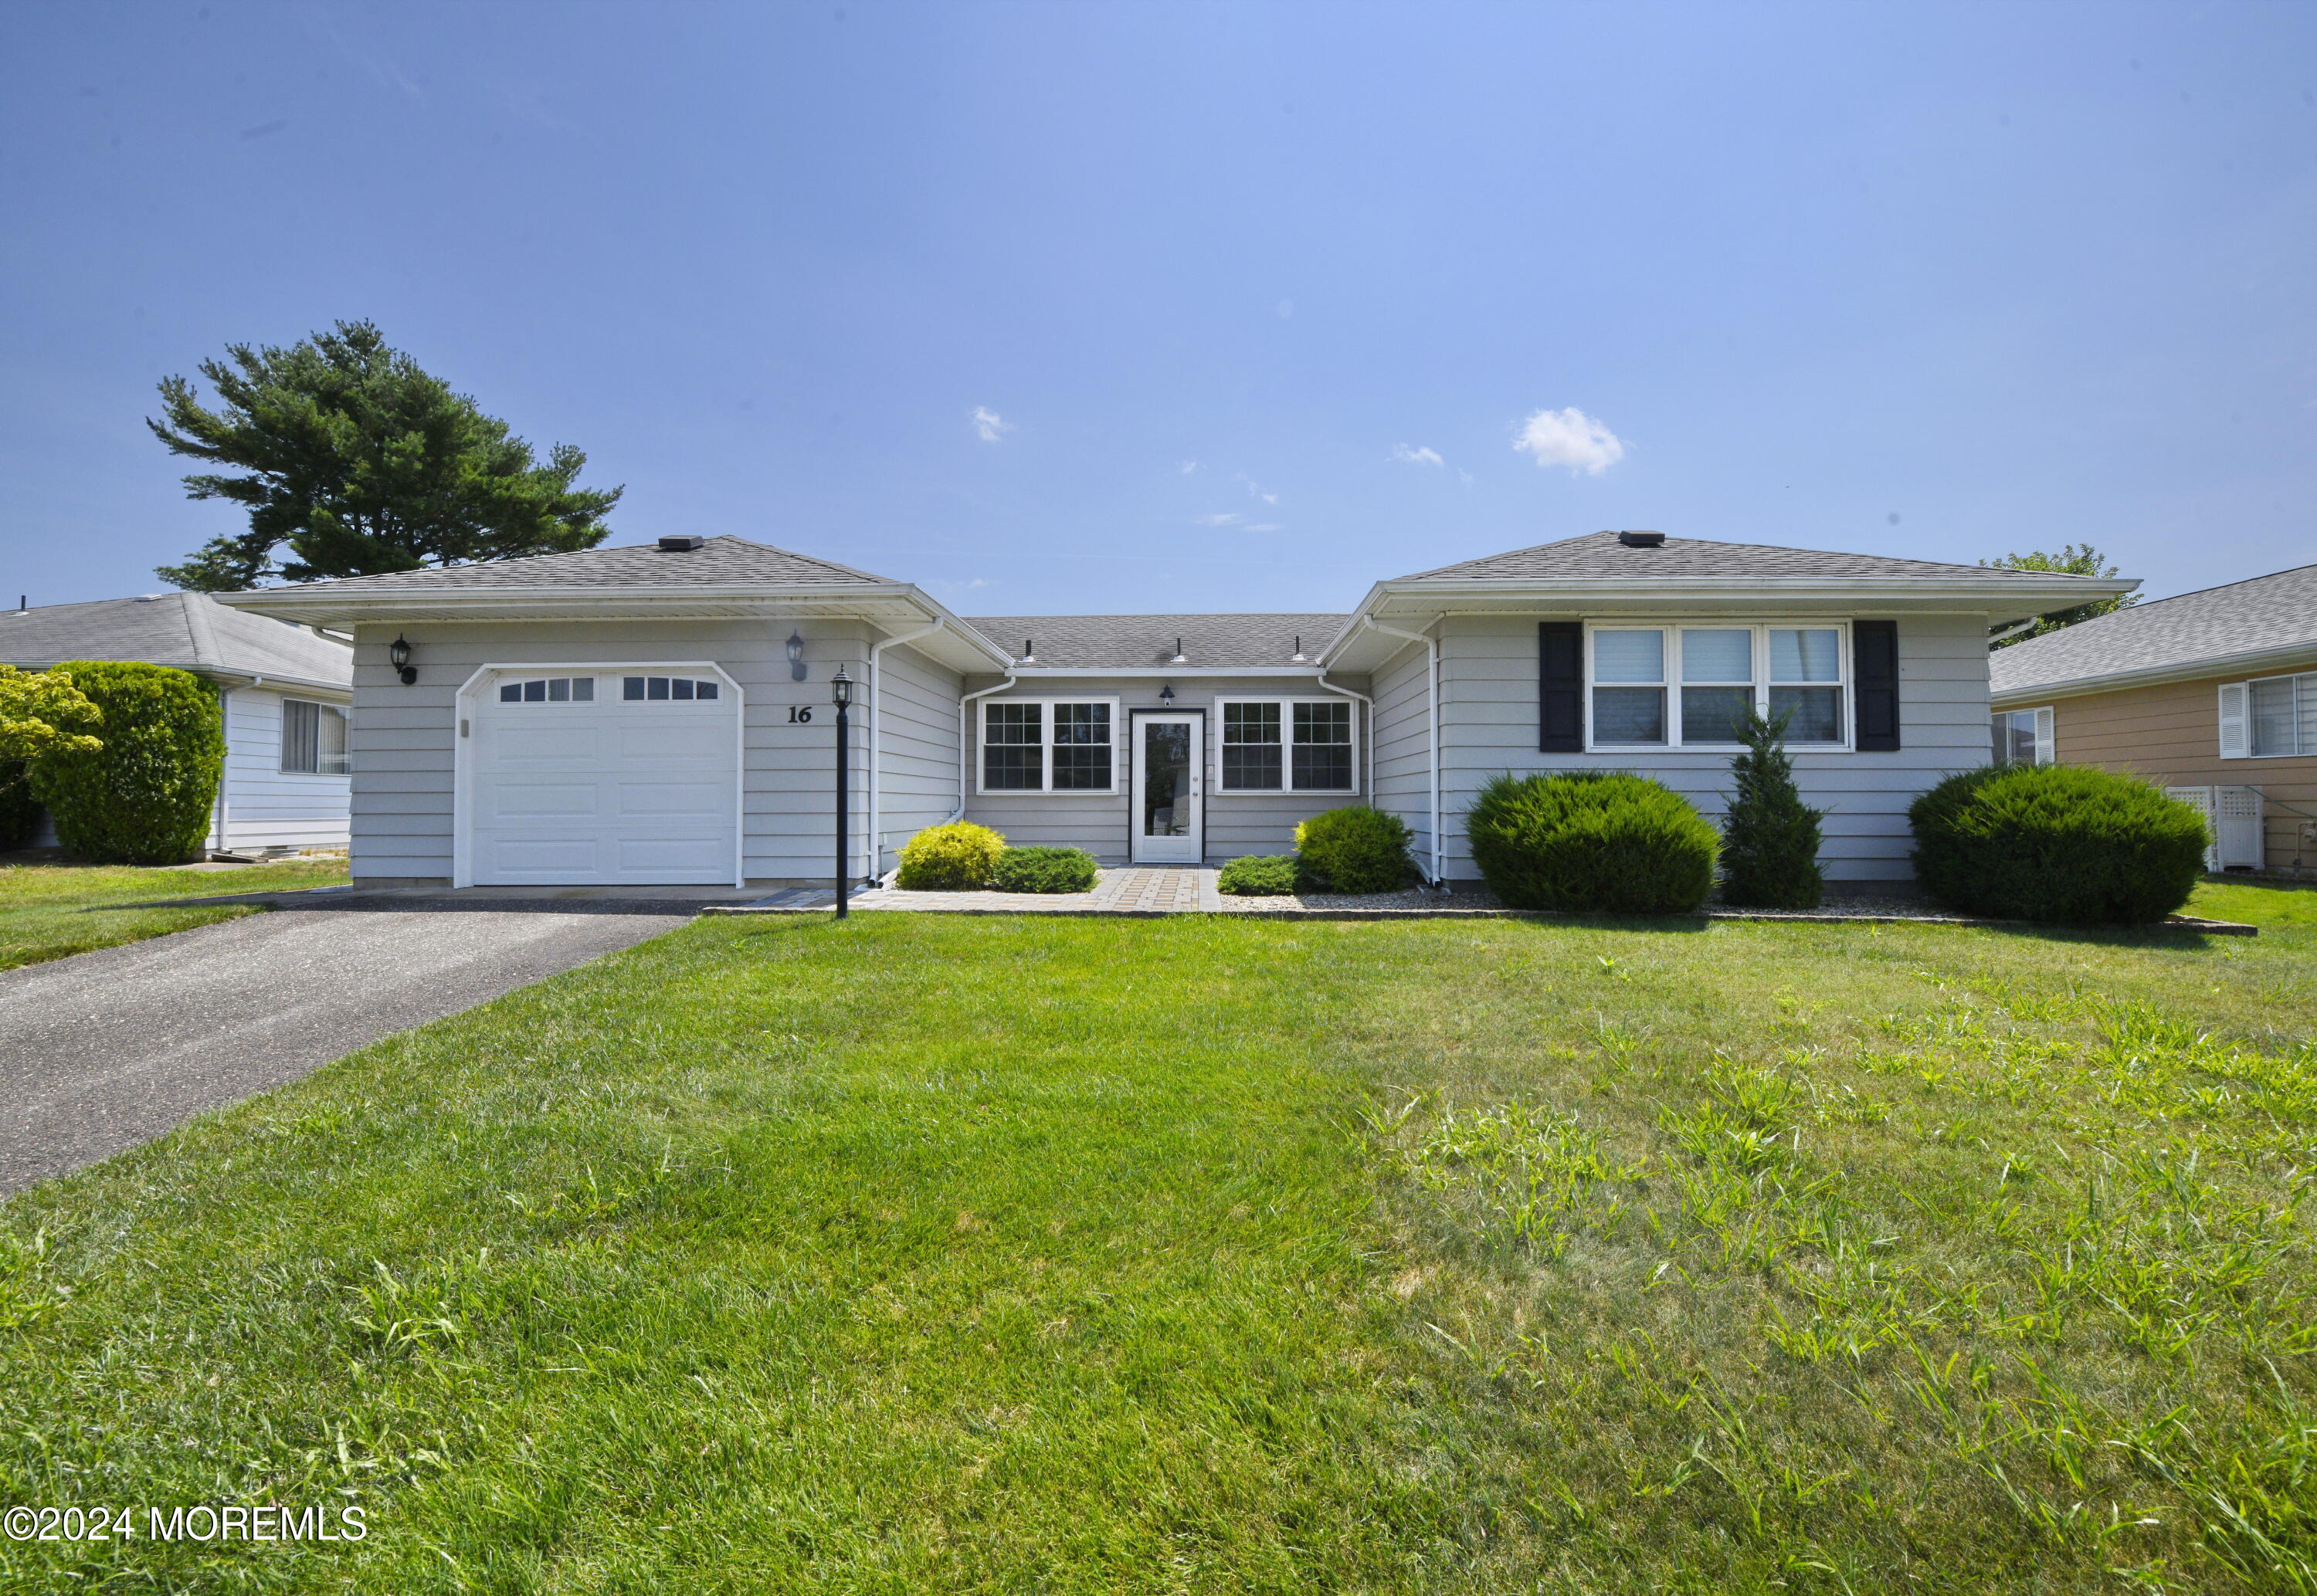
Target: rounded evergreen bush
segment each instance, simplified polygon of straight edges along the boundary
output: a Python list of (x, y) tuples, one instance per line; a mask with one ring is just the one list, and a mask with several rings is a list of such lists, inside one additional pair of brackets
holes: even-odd
[(1466, 815), (1465, 829), (1473, 856), (1490, 889), (1509, 907), (1595, 913), (1664, 914), (1694, 912), (1704, 903), (1713, 887), (1719, 838), (1712, 826), (1678, 794), (1655, 781), (1623, 772), (1583, 771), (1552, 775), (1498, 776), (1485, 786)]
[(1977, 915), (2066, 923), (2145, 923), (2160, 920), (2185, 905), (2202, 873), (2208, 838), (2203, 816), (2144, 780), (2089, 767), (2007, 764), (1954, 775), (1920, 795), (1910, 808), (1916, 873), (1934, 899), (1949, 908)]
[(972, 823), (961, 821), (927, 828), (916, 834), (900, 851), (895, 887), (911, 890), (978, 890), (989, 886), (996, 861), (1006, 847), (1005, 838), (998, 832)]
[(1400, 818), (1368, 806), (1349, 806), (1316, 814), (1298, 825), (1294, 841), (1302, 870), (1337, 893), (1382, 893), (1401, 889), (1418, 872), (1409, 853), (1410, 830)]
[(41, 809), (31, 792), (29, 761), (20, 759), (0, 759), (0, 850), (12, 850), (26, 845), (35, 833)]
[(92, 750), (56, 749), (32, 762), (31, 795), (49, 811), (61, 845), (72, 855), (94, 862), (149, 865), (178, 863), (199, 854), (209, 834), (222, 766), (224, 742), (218, 698), (209, 683), (185, 671), (134, 662), (74, 662), (55, 666), (102, 712), (101, 746)]
[(994, 889), (1006, 892), (1051, 894), (1091, 892), (1096, 884), (1098, 866), (1094, 857), (1083, 850), (1068, 847), (1008, 847), (998, 854), (990, 873), (989, 883)]
[(1299, 876), (1298, 860), (1294, 855), (1244, 856), (1227, 861), (1218, 873), (1217, 885), (1220, 892), (1232, 896), (1293, 896), (1297, 889)]

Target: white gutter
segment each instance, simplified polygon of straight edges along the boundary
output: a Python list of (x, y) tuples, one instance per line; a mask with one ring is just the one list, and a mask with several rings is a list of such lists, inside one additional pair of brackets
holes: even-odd
[(881, 876), (883, 846), (881, 826), (881, 794), (882, 715), (880, 691), (880, 657), (883, 650), (896, 644), (904, 643), (944, 629), (945, 620), (937, 616), (931, 623), (908, 632), (891, 635), (872, 645), (869, 658), (870, 745), (867, 839), (871, 852), (871, 878)]
[(1427, 655), (1428, 697), (1427, 743), (1430, 796), (1430, 828), (1433, 860), (1432, 881), (1445, 890), (1445, 849), (1441, 831), (1442, 790), (1441, 786), (1438, 652), (1437, 640), (1426, 635), (1383, 625), (1364, 613), (1358, 617), (1361, 624), (1386, 634), (1425, 645)]

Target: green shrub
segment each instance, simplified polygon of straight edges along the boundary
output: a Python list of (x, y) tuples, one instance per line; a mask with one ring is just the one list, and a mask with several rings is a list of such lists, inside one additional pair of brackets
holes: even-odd
[(1724, 901), (1737, 906), (1793, 910), (1813, 909), (1823, 900), (1824, 877), (1818, 860), (1823, 811), (1804, 806), (1793, 779), (1793, 762), (1783, 744), (1791, 711), (1768, 721), (1749, 710), (1740, 723), (1737, 735), (1747, 749), (1731, 761), (1735, 789), (1723, 820), (1721, 851)]
[(1098, 866), (1094, 857), (1081, 849), (1064, 847), (1008, 847), (998, 854), (990, 873), (990, 885), (996, 890), (1006, 892), (1055, 894), (1088, 892), (1095, 887)]
[(2203, 871), (2207, 834), (2202, 815), (2141, 780), (2088, 767), (2015, 765), (1984, 767), (1951, 777), (1919, 796), (1910, 808), (1917, 876), (1937, 902), (1977, 915), (2066, 923), (2144, 923), (2160, 920), (2185, 905)]
[(23, 847), (35, 833), (41, 810), (30, 788), (29, 762), (22, 759), (0, 759), (0, 851)]
[(911, 890), (978, 890), (988, 886), (997, 860), (1006, 846), (1004, 836), (992, 829), (961, 820), (920, 831), (901, 849), (895, 886)]
[(1683, 798), (1655, 781), (1623, 772), (1584, 771), (1555, 775), (1500, 776), (1487, 783), (1466, 815), (1465, 827), (1473, 856), (1490, 888), (1509, 907), (1617, 914), (1672, 914), (1692, 912), (1704, 904), (1712, 888), (1719, 837)]
[(1293, 855), (1273, 856), (1243, 856), (1226, 862), (1218, 873), (1218, 891), (1233, 896), (1293, 896), (1299, 884), (1298, 859)]
[(58, 666), (103, 714), (100, 748), (54, 750), (33, 762), (31, 793), (49, 811), (62, 847), (76, 856), (96, 863), (173, 864), (198, 855), (210, 832), (225, 745), (217, 696), (207, 682), (182, 670), (133, 662), (74, 662)]
[(1298, 825), (1294, 840), (1302, 871), (1324, 883), (1328, 890), (1342, 893), (1375, 893), (1394, 891), (1407, 885), (1418, 872), (1409, 853), (1411, 833), (1400, 818), (1367, 806), (1348, 806), (1313, 816)]

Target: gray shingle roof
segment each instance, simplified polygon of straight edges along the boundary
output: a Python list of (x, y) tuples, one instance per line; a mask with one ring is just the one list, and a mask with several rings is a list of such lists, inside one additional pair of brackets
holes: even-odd
[(2233, 656), (2305, 646), (2317, 655), (2317, 564), (2227, 585), (2143, 603), (1995, 651), (1990, 663), (1992, 691), (1999, 694), (2033, 691), (2061, 683), (2138, 672), (2172, 670)]
[(1776, 578), (1999, 578), (2008, 575), (2050, 584), (2051, 573), (2011, 573), (2001, 569), (1856, 554), (1668, 537), (1657, 548), (1634, 548), (1621, 543), (1615, 531), (1602, 531), (1468, 561), (1396, 579), (1402, 582), (1516, 579)]
[(1299, 634), (1307, 662), (1314, 660), (1350, 618), (1341, 613), (1075, 615), (969, 618), (968, 623), (1007, 654), (1018, 655), (1027, 639), (1035, 643), (1035, 668), (1115, 668), (1123, 671), (1164, 671), (1171, 664), (1178, 637), (1185, 655), (1183, 668), (1211, 669), (1290, 665)]
[(311, 683), (349, 684), (352, 673), (350, 648), (303, 628), (227, 608), (201, 593), (174, 593), (0, 612), (0, 663), (36, 668), (76, 659), (130, 660), (239, 675), (261, 675)]
[(698, 549), (664, 552), (655, 544), (633, 545), (296, 584), (299, 592), (389, 596), (443, 592), (675, 586), (773, 586), (827, 584), (887, 583), (889, 578), (727, 534), (708, 539)]

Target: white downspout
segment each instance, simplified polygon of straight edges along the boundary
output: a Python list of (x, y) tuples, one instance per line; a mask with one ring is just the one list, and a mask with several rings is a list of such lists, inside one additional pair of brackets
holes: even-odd
[(959, 795), (957, 806), (947, 818), (952, 821), (962, 819), (965, 813), (972, 759), (972, 749), (969, 731), (970, 706), (978, 700), (1017, 685), (1018, 680), (1009, 664), (1005, 679), (994, 686), (961, 697), (959, 712), (960, 748)]
[(1427, 650), (1428, 683), (1427, 747), (1430, 785), (1430, 822), (1434, 885), (1445, 890), (1445, 848), (1441, 830), (1442, 789), (1441, 785), (1438, 657), (1437, 641), (1432, 637), (1383, 625), (1363, 614), (1361, 623), (1381, 632), (1425, 645)]
[(883, 847), (881, 824), (882, 720), (880, 680), (880, 656), (885, 648), (899, 643), (905, 643), (943, 629), (945, 622), (938, 617), (929, 624), (908, 632), (890, 636), (872, 645), (869, 656), (869, 705), (871, 713), (867, 838), (872, 854), (870, 877), (881, 877)]
[(1372, 732), (1374, 721), (1373, 702), (1367, 695), (1326, 682), (1324, 667), (1315, 680), (1315, 684), (1323, 690), (1354, 699), (1363, 707), (1364, 725), (1361, 733), (1361, 745), (1364, 753), (1364, 784), (1362, 790), (1366, 802), (1372, 806), (1376, 802), (1373, 786), (1373, 752)]
[(210, 851), (228, 851), (229, 800), (228, 794), (233, 748), (229, 712), (229, 703), (233, 689), (220, 682), (218, 690), (221, 732), (225, 745), (221, 758), (218, 792), (214, 807), (215, 840)]

